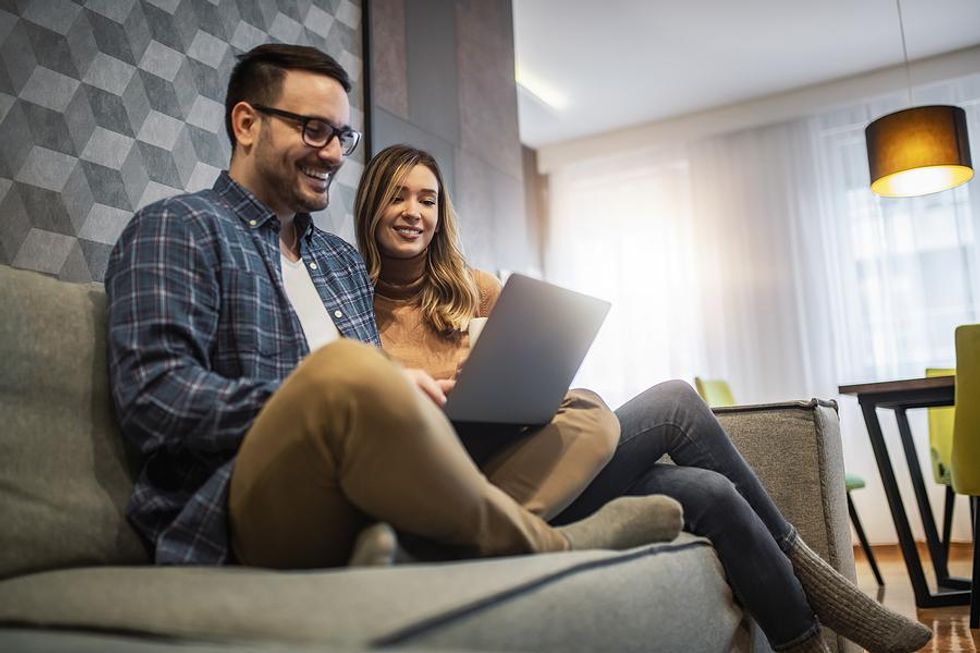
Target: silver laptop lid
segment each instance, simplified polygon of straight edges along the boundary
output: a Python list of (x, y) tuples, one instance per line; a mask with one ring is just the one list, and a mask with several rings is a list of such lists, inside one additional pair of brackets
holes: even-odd
[(513, 273), (509, 278), (444, 407), (447, 416), (453, 421), (535, 425), (548, 423), (555, 414), (610, 308), (608, 302), (522, 275)]

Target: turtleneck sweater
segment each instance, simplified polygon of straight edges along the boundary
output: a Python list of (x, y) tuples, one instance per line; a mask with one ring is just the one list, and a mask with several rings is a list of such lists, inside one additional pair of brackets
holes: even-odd
[[(456, 338), (451, 338), (437, 332), (424, 321), (420, 307), (421, 292), (425, 281), (427, 257), (424, 253), (409, 259), (382, 257), (381, 273), (375, 287), (374, 306), (379, 330), (384, 350), (393, 358), (407, 367), (423, 369), (436, 379), (454, 378), (458, 366), (468, 355), (470, 348), (468, 332)], [(492, 274), (470, 268), (469, 272), (479, 291), (480, 303), (473, 317), (487, 317), (500, 293), (501, 284)]]

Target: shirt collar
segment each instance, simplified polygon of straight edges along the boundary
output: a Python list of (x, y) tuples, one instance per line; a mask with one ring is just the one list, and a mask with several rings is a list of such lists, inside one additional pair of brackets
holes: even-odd
[[(259, 228), (270, 220), (278, 221), (277, 215), (261, 201), (250, 191), (230, 177), (227, 171), (221, 171), (213, 187), (216, 192), (228, 201), (233, 208), (236, 215), (252, 229)], [(309, 237), (313, 226), (312, 216), (308, 213), (297, 213), (294, 219), (300, 237)]]

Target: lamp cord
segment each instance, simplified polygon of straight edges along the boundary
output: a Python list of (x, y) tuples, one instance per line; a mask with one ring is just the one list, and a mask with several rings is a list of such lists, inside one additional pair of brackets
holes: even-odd
[(910, 68), (910, 64), (907, 49), (905, 32), (900, 0), (896, 0), (896, 4), (899, 21), (900, 30), (902, 45), (904, 65), (906, 74), (908, 101), (910, 108), (913, 102), (912, 95), (912, 86)]

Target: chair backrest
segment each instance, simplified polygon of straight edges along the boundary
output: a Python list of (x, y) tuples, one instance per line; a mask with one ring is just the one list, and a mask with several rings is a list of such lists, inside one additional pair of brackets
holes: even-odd
[(732, 406), (736, 403), (728, 383), (724, 380), (706, 380), (699, 377), (695, 377), (695, 386), (698, 393), (710, 407), (721, 407)]
[(955, 414), (951, 464), (953, 489), (958, 493), (973, 496), (980, 496), (980, 324), (959, 326), (955, 332), (956, 358)]
[[(928, 408), (928, 416), (930, 455), (935, 483), (947, 485), (951, 485), (951, 474), (950, 469), (952, 454), (952, 446), (955, 408), (951, 407)], [(955, 374), (955, 368), (926, 368), (925, 377), (951, 376)]]

